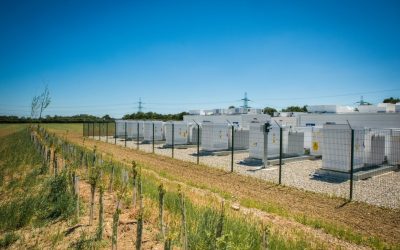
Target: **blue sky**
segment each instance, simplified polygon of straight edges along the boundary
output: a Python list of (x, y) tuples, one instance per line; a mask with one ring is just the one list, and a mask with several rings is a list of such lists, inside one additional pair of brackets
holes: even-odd
[(2, 0), (0, 6), (0, 114), (29, 115), (31, 98), (42, 91), (46, 81), (50, 89), (52, 102), (45, 114), (70, 115), (84, 113), (99, 115), (109, 114), (115, 117), (137, 111), (137, 100), (141, 97), (146, 111), (172, 113), (194, 109), (226, 107), (230, 105), (240, 106), (243, 95), (247, 91), (253, 107), (271, 106), (279, 109), (291, 105), (334, 104), (353, 105), (363, 95), (365, 100), (376, 104), (386, 97), (400, 97), (400, 1), (148, 1), (74, 1), (70, 0), (48, 1), (14, 1)]

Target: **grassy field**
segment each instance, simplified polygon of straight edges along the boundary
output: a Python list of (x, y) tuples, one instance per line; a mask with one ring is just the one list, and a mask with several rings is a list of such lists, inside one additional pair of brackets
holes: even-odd
[[(95, 141), (82, 139), (82, 124), (45, 124), (46, 129), (76, 145), (92, 150), (96, 146), (97, 151), (103, 153), (104, 157), (112, 157), (114, 164), (118, 165), (118, 171), (129, 171), (131, 161), (135, 160), (142, 168), (146, 220), (144, 234), (146, 239), (143, 249), (163, 249), (163, 242), (159, 237), (157, 220), (158, 186), (162, 183), (167, 191), (165, 204), (168, 223), (174, 248), (182, 247), (180, 239), (179, 193), (183, 192), (186, 198), (188, 237), (191, 249), (260, 249), (264, 227), (269, 229), (268, 237), (270, 249), (363, 249), (367, 248), (384, 249), (400, 249), (400, 212), (396, 210), (384, 209), (361, 203), (348, 203), (344, 200), (275, 185), (259, 180), (235, 174), (228, 174), (216, 169), (133, 150)], [(1, 194), (1, 208), (11, 214), (9, 206), (24, 205), (24, 199), (35, 199), (32, 192), (24, 192), (24, 197), (15, 201), (9, 197), (22, 197), (20, 191), (26, 180), (21, 176), (35, 176), (27, 190), (48, 190), (52, 177), (39, 171), (44, 168), (31, 157), (27, 160), (10, 163), (10, 153), (30, 155), (22, 152), (20, 148), (29, 149), (28, 144), (12, 144), (24, 139), (23, 125), (0, 125), (1, 145), (0, 159), (2, 184)], [(54, 219), (58, 223), (52, 224), (53, 232), (61, 232), (59, 238), (55, 234), (52, 239), (35, 236), (36, 246), (49, 246), (50, 243), (62, 248), (93, 244), (92, 237), (96, 230), (94, 226), (87, 226), (90, 186), (84, 172), (81, 172), (82, 217), (77, 221), (67, 213)], [(33, 227), (39, 228), (45, 224), (34, 211), (32, 217), (17, 227), (0, 228), (2, 244), (17, 248), (26, 245), (27, 229)], [(121, 217), (124, 223), (119, 234), (119, 246), (133, 247), (135, 227), (129, 223), (137, 217), (137, 209), (131, 205), (132, 201), (128, 197), (124, 202)], [(105, 192), (105, 225), (106, 239), (111, 236), (111, 226), (116, 196), (116, 192)], [(218, 228), (218, 223), (221, 217), (221, 201), (225, 204), (223, 235), (217, 235), (209, 228)], [(106, 240), (95, 245), (101, 248), (110, 248), (110, 240)], [(82, 225), (66, 237), (64, 232), (75, 225)], [(36, 175), (31, 173), (32, 169), (36, 169)], [(74, 241), (75, 245), (64, 243)], [(0, 212), (1, 217), (8, 214)], [(106, 174), (110, 176), (110, 169)]]

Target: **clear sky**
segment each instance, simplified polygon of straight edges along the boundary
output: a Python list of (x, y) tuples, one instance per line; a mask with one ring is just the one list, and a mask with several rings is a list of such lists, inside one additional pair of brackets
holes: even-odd
[(400, 97), (400, 1), (360, 1), (339, 0), (295, 1), (133, 1), (35, 0), (15, 1), (1, 0), (0, 5), (0, 114), (29, 115), (31, 98), (44, 90), (45, 82), (49, 85), (52, 102), (45, 114), (70, 115), (84, 113), (99, 115), (109, 114), (116, 117), (137, 111), (137, 101), (141, 96), (145, 112), (173, 113), (193, 109), (227, 107), (231, 105), (240, 106), (244, 92), (248, 92), (251, 107), (261, 107), (270, 106), (279, 109), (291, 105), (334, 104), (353, 105), (363, 95), (366, 101), (377, 103), (390, 96)]

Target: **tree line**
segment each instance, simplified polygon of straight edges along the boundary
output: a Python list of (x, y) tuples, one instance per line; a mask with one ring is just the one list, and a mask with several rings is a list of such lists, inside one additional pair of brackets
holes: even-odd
[(138, 112), (136, 113), (128, 114), (124, 115), (122, 119), (144, 120), (161, 120), (165, 121), (174, 120), (178, 120), (176, 121), (183, 120), (183, 115), (187, 115), (190, 114), (186, 112), (182, 112), (175, 114), (161, 114), (153, 112), (148, 112), (146, 113), (142, 112)]
[(81, 123), (87, 121), (113, 121), (115, 120), (108, 115), (101, 117), (85, 114), (78, 114), (80, 115), (68, 116), (60, 116), (56, 115), (52, 116), (48, 116), (40, 118), (23, 117), (13, 116), (0, 116), (0, 123), (40, 123), (38, 122), (47, 123)]

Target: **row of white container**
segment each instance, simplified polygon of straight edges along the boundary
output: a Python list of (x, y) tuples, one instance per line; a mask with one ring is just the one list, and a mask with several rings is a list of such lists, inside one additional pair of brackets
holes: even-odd
[[(153, 123), (154, 125), (154, 138), (156, 141), (165, 140), (166, 145), (172, 145), (172, 123), (174, 127), (174, 145), (191, 144), (196, 144), (198, 139), (197, 125), (192, 123), (178, 122), (144, 121), (118, 120), (116, 123), (116, 134), (118, 138), (137, 139), (139, 134), (139, 139), (149, 142), (153, 140)], [(200, 141), (202, 150), (209, 151), (218, 151), (230, 149), (232, 144), (232, 126), (227, 124), (207, 123), (202, 123), (200, 131)], [(250, 129), (244, 129), (234, 125), (234, 150), (250, 150), (250, 157), (257, 158), (262, 155), (263, 147), (263, 134), (260, 130), (260, 124), (251, 124)], [(296, 154), (300, 155), (304, 153), (304, 133), (295, 131), (284, 130), (284, 135), (283, 148), (285, 154)], [(270, 157), (274, 157), (279, 156), (279, 127), (272, 127), (269, 139), (269, 147), (268, 151)]]
[[(293, 128), (287, 127), (283, 129), (283, 155), (288, 156), (304, 155), (305, 149), (309, 149), (311, 155), (322, 156), (322, 168), (338, 171), (348, 172), (350, 168), (351, 131), (347, 125), (325, 125), (321, 127), (303, 127)], [(382, 164), (385, 160), (392, 165), (400, 164), (400, 129), (371, 129), (359, 128), (355, 130), (354, 153), (354, 170), (367, 166)], [(117, 136), (125, 138), (125, 125), (128, 139), (137, 139), (137, 130), (139, 125), (139, 138), (145, 141), (151, 141), (153, 137), (153, 123), (154, 125), (154, 140), (165, 140), (166, 145), (172, 145), (172, 124), (174, 124), (174, 145), (197, 144), (197, 125), (184, 122), (168, 122), (164, 123), (159, 121), (117, 121)], [(250, 158), (263, 159), (264, 155), (264, 139), (263, 124), (253, 122), (247, 130), (235, 127), (234, 136), (235, 150), (248, 149)], [(203, 123), (200, 130), (200, 142), (202, 150), (211, 151), (228, 150), (232, 144), (231, 127), (227, 124)], [(280, 152), (280, 131), (278, 126), (272, 126), (268, 132), (267, 158), (278, 157)]]
[[(354, 155), (353, 166), (355, 170), (365, 167), (381, 165), (386, 162), (390, 165), (400, 165), (400, 129), (382, 129), (360, 128), (354, 128)], [(322, 127), (300, 128), (300, 130), (305, 131), (309, 139), (310, 147), (310, 155), (322, 155), (322, 168), (342, 172), (350, 172), (351, 136), (351, 131), (348, 125), (325, 125)]]
[(172, 122), (152, 121), (121, 120), (116, 120), (116, 137), (120, 138), (133, 139), (137, 139), (139, 136), (139, 139), (144, 141), (149, 142), (153, 140), (153, 125), (154, 127), (154, 141), (160, 141), (165, 140), (167, 145), (172, 145), (172, 126), (174, 126), (174, 144), (178, 145), (182, 144), (186, 144), (190, 143), (189, 136), (189, 132), (190, 124), (183, 122)]

